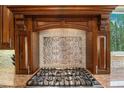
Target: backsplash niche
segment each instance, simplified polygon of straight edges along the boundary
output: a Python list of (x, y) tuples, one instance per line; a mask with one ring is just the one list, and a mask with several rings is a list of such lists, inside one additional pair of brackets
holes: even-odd
[(39, 59), (40, 67), (42, 68), (46, 67), (47, 68), (71, 68), (78, 67), (85, 68), (86, 66), (86, 31), (81, 30), (77, 29), (67, 28), (57, 28), (55, 29), (50, 29), (44, 30), (39, 33)]

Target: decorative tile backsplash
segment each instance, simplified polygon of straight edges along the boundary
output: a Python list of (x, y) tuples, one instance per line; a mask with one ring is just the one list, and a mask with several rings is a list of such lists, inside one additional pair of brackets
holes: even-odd
[(76, 29), (64, 28), (60, 28), (56, 29), (50, 29), (43, 31), (40, 32), (39, 38), (40, 58), (40, 67), (46, 67), (64, 68), (77, 67), (81, 67), (85, 68), (86, 66), (86, 35), (85, 31), (80, 30)]
[(82, 38), (80, 37), (44, 37), (44, 43), (43, 50), (44, 56), (43, 61), (44, 59), (44, 64), (53, 64), (51, 63), (59, 64), (57, 63), (66, 64), (77, 63), (82, 63)]

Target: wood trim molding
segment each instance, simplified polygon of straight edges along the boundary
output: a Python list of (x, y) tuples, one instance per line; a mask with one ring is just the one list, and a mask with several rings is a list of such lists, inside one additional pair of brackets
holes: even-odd
[[(106, 13), (106, 14), (111, 12), (116, 6), (114, 5), (109, 6), (107, 5), (89, 5), (91, 6), (85, 5), (87, 6), (79, 5), (69, 5), (71, 6), (63, 5), (52, 5), (50, 6), (6, 6), (14, 13), (20, 13), (26, 15), (59, 15), (57, 14), (64, 15), (76, 15), (87, 14), (92, 15), (96, 14), (94, 15), (99, 14)], [(51, 12), (52, 10), (52, 14)]]
[[(47, 28), (48, 30), (48, 28), (52, 28), (56, 27), (57, 28), (61, 27), (72, 28), (83, 29), (87, 31), (90, 31), (88, 27), (88, 21), (92, 19), (91, 18), (91, 16), (79, 16), (81, 15), (77, 16), (69, 16), (71, 15), (61, 16), (62, 15), (58, 16), (44, 16), (40, 15), (42, 16), (33, 16), (32, 19), (33, 17), (35, 27), (35, 31), (38, 31), (43, 30)], [(96, 17), (97, 16), (92, 16), (92, 17)], [(28, 17), (27, 15), (26, 17)]]

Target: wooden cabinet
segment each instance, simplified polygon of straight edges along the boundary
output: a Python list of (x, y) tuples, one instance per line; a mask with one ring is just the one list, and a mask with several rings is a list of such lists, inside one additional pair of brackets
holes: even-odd
[(39, 32), (46, 29), (55, 28), (75, 28), (80, 29), (86, 31), (86, 68), (94, 74), (109, 73), (110, 73), (110, 41), (109, 20), (109, 16), (110, 12), (117, 6), (8, 6), (8, 7), (14, 14), (14, 18), (15, 38), (15, 51), (16, 73), (19, 74), (31, 74), (35, 72), (39, 67), (39, 53), (38, 36)]
[(14, 30), (13, 27), (14, 29), (13, 22), (13, 15), (11, 11), (10, 13), (10, 10), (5, 6), (0, 6), (0, 49), (13, 49), (14, 47)]

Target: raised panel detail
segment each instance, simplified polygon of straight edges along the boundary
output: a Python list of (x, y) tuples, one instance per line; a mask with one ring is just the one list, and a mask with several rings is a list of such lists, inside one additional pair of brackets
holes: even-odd
[(14, 26), (12, 25), (14, 25), (13, 22), (13, 15), (11, 11), (10, 13), (10, 10), (5, 6), (0, 6), (0, 49), (13, 49), (14, 47), (14, 28), (13, 30)]
[(107, 64), (108, 66), (107, 61), (107, 49), (106, 51), (107, 47), (107, 43), (106, 36), (98, 36), (97, 40), (98, 44), (98, 60), (97, 69), (97, 73), (107, 73)]
[(99, 36), (98, 39), (98, 60), (99, 64), (98, 62), (98, 67), (101, 69), (106, 69), (106, 37), (104, 36)]

